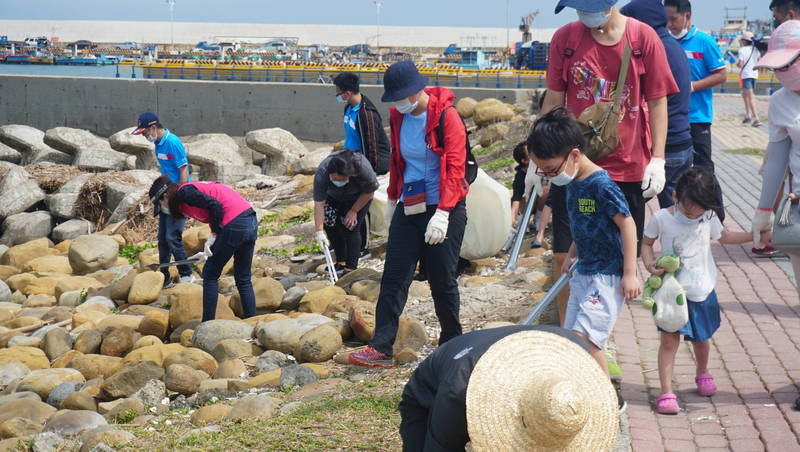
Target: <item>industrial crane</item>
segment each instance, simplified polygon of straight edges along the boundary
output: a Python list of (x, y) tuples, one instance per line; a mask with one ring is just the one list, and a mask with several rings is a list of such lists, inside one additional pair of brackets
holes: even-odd
[(535, 11), (523, 17), (519, 26), (519, 29), (523, 34), (522, 42), (529, 42), (532, 40), (532, 36), (530, 32), (531, 27), (534, 21), (540, 13), (539, 10), (535, 10)]

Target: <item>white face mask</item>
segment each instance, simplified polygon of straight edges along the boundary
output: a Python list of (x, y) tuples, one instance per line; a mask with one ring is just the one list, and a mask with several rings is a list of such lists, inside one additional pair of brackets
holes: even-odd
[(598, 12), (589, 12), (578, 10), (576, 10), (579, 19), (586, 27), (595, 29), (603, 27), (606, 24), (610, 17), (610, 15), (602, 11)]
[(334, 186), (339, 187), (343, 187), (348, 184), (349, 180), (345, 180), (341, 181), (340, 180), (330, 179), (330, 181)]
[(349, 102), (346, 100), (344, 100), (341, 94), (337, 95), (336, 94), (336, 99), (338, 103), (342, 104), (346, 104)]
[(395, 102), (395, 106), (401, 114), (407, 114), (413, 112), (419, 105), (418, 101), (413, 103), (406, 98), (396, 103)]
[(558, 175), (550, 179), (552, 183), (558, 186), (565, 186), (569, 184), (574, 180), (577, 175), (578, 171), (577, 165), (572, 175), (568, 175), (566, 172), (566, 168)]
[(146, 138), (149, 142), (154, 143), (156, 142), (156, 137), (154, 136), (146, 136)]
[(171, 213), (169, 207), (164, 207), (166, 206), (162, 205), (160, 207), (162, 213), (167, 214), (165, 215), (170, 215)]
[(670, 31), (668, 31), (670, 35), (674, 38), (679, 40), (683, 38), (688, 34), (689, 30), (688, 28), (684, 27), (678, 34), (674, 34)]

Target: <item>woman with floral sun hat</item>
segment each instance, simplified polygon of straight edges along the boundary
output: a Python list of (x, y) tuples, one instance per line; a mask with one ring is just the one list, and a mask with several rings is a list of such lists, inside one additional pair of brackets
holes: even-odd
[[(783, 87), (771, 97), (769, 109), (769, 144), (767, 150), (767, 159), (764, 168), (761, 196), (752, 221), (755, 248), (762, 247), (762, 233), (771, 232), (773, 225), (773, 209), (779, 194), (781, 183), (785, 180), (788, 172), (787, 195), (793, 194), (800, 195), (800, 20), (791, 20), (784, 23), (775, 30), (770, 40), (768, 52), (762, 56), (757, 66), (773, 70), (776, 77)], [(792, 263), (796, 281), (800, 281), (800, 253), (788, 253)], [(796, 409), (800, 409), (800, 397), (796, 402)]]

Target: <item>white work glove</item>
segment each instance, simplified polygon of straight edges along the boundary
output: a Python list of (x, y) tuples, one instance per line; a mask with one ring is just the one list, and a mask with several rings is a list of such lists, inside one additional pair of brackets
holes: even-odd
[(204, 247), (204, 252), (206, 259), (212, 257), (213, 255), (211, 249), (217, 238), (216, 234), (211, 234), (206, 241)]
[(384, 214), (385, 216), (385, 220), (387, 229), (387, 233), (391, 223), (392, 219), (396, 208), (397, 202), (396, 200), (387, 200)]
[(207, 257), (205, 253), (206, 252), (199, 252), (189, 258), (190, 259), (196, 260), (198, 261), (194, 264), (197, 265), (202, 264), (206, 262), (207, 261)]
[(425, 242), (430, 245), (437, 245), (445, 241), (449, 222), (449, 212), (437, 209), (435, 213), (431, 218), (428, 223), (425, 235)]
[(769, 210), (765, 210), (757, 209), (754, 214), (752, 221), (753, 247), (759, 249), (764, 248), (766, 244), (761, 241), (762, 233), (772, 231), (773, 227), (773, 212)]
[(641, 188), (643, 191), (643, 197), (647, 199), (655, 197), (663, 191), (666, 182), (665, 167), (665, 161), (663, 158), (653, 157), (644, 172)]
[(328, 247), (330, 247), (330, 243), (328, 238), (325, 232), (323, 231), (317, 231), (316, 234), (316, 240), (319, 245), (323, 248)]
[(531, 160), (529, 164), (525, 179), (525, 189), (524, 196), (527, 198), (531, 192), (532, 187), (535, 187), (537, 196), (541, 196), (543, 192), (542, 177), (536, 174), (536, 171), (538, 168), (535, 163)]

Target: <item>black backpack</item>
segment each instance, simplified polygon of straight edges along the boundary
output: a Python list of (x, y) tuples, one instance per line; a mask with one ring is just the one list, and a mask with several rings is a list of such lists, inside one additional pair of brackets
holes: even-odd
[[(466, 182), (471, 185), (477, 178), (479, 166), (471, 150), (471, 146), (469, 138), (470, 132), (467, 130), (466, 125), (460, 115), (457, 113), (459, 118), (464, 126), (465, 130), (465, 148), (466, 155), (465, 178)], [(437, 127), (437, 135), (439, 143), (443, 148), (444, 144), (444, 125), (447, 111), (451, 108), (456, 109), (452, 104), (443, 110), (441, 114), (439, 124)]]

